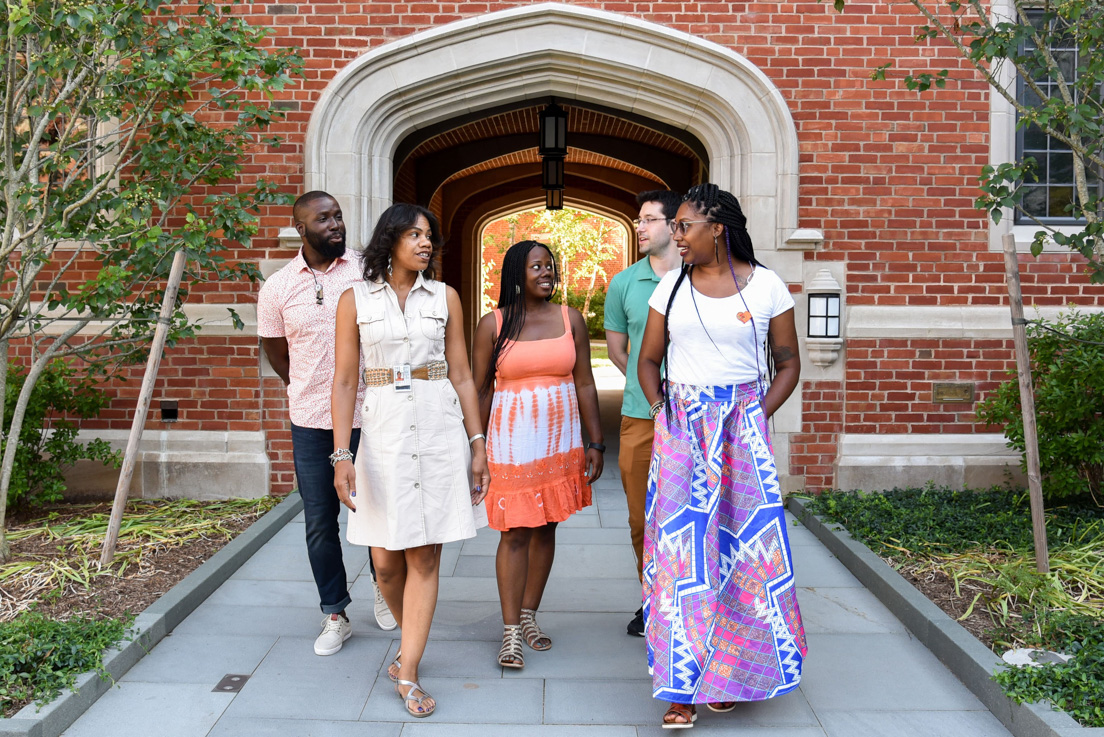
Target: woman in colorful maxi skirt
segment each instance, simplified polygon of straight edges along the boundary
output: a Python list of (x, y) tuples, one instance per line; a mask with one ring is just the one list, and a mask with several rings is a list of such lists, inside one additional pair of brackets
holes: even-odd
[[(644, 554), (644, 602), (645, 628), (655, 697), (670, 703), (661, 726), (671, 729), (692, 728), (698, 703), (720, 712), (732, 711), (737, 702), (765, 700), (797, 688), (807, 647), (798, 604), (783, 507), (767, 422), (797, 386), (800, 368), (792, 298), (783, 280), (756, 260), (738, 199), (708, 183), (691, 188), (671, 225), (684, 268), (667, 274), (654, 291), (637, 370), (656, 423), (646, 507)], [(776, 369), (768, 389), (769, 367)]]

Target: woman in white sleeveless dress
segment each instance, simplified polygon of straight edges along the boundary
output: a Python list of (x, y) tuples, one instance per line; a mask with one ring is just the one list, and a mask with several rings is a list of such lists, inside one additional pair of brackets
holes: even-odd
[[(342, 294), (337, 313), (333, 397), (335, 489), (350, 511), (347, 537), (350, 543), (371, 546), (378, 586), (402, 630), (400, 653), (387, 671), (410, 716), (427, 717), (436, 707), (433, 699), (418, 683), (418, 668), (427, 640), (437, 597), (441, 544), (475, 536), (477, 528), (488, 524), (482, 501), (490, 481), (475, 386), (468, 363), (461, 305), (457, 291), (433, 278), (442, 242), (436, 218), (423, 207), (397, 203), (383, 213), (364, 253), (364, 280)], [(357, 386), (361, 379), (365, 384), (360, 445), (354, 467), (348, 447)], [(364, 375), (359, 377), (360, 354), (364, 354)]]

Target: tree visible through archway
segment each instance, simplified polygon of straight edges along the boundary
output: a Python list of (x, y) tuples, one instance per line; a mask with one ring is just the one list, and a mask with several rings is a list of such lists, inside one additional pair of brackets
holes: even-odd
[(575, 307), (585, 316), (592, 336), (603, 336), (604, 300), (610, 279), (628, 263), (630, 242), (627, 229), (620, 221), (600, 215), (572, 208), (552, 211), (539, 208), (515, 212), (490, 222), (481, 231), (481, 315), (493, 310), (498, 301), (502, 260), (507, 249), (518, 241), (535, 240), (549, 245), (555, 253), (561, 274), (561, 285), (555, 301)]

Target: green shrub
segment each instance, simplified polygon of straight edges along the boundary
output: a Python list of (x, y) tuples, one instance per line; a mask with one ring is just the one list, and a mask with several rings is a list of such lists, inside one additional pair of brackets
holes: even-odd
[(1104, 727), (1104, 618), (1060, 612), (1044, 615), (1037, 621), (1039, 638), (1032, 646), (1072, 655), (1073, 659), (1065, 664), (1044, 665), (1039, 667), (1015, 667), (1000, 672), (994, 678), (1016, 702), (1034, 702), (1046, 699), (1072, 716), (1085, 727)]
[[(1036, 322), (1028, 326), (1029, 351), (1034, 384), (1039, 452), (1044, 496), (1049, 500), (1068, 499), (1089, 494), (1098, 501), (1104, 499), (1104, 351), (1104, 313), (1082, 314), (1072, 312), (1063, 314), (1050, 327), (1062, 334), (1055, 334)], [(978, 406), (978, 419), (988, 424), (1003, 426), (1010, 446), (1025, 454), (1024, 430), (1016, 371), (1012, 369), (1009, 381), (1002, 384)], [(1021, 465), (1026, 469), (1025, 455)]]
[(96, 670), (103, 677), (108, 676), (102, 669), (104, 651), (122, 639), (129, 622), (116, 619), (94, 620), (82, 617), (59, 621), (48, 618), (37, 612), (23, 612), (12, 621), (0, 624), (0, 714), (6, 715), (18, 705), (33, 701), (44, 703), (53, 699), (65, 688), (72, 687), (78, 674)]
[[(90, 377), (80, 376), (63, 360), (53, 362), (46, 368), (32, 392), (20, 434), (8, 496), (8, 505), (13, 508), (23, 504), (41, 504), (60, 500), (65, 487), (63, 472), (81, 459), (95, 460), (116, 467), (120, 464), (120, 454), (105, 441), (96, 439), (83, 444), (76, 440), (80, 419), (95, 418), (110, 400)], [(9, 428), (18, 397), (24, 383), (27, 371), (22, 367), (9, 364), (6, 388), (4, 424), (5, 431)], [(7, 443), (0, 442), (0, 453)]]

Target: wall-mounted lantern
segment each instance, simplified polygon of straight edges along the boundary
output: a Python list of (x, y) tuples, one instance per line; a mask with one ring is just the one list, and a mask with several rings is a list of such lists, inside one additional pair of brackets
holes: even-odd
[(825, 367), (836, 361), (843, 342), (841, 335), (841, 301), (842, 289), (827, 269), (820, 269), (808, 286), (807, 297), (808, 317), (806, 342), (810, 360), (817, 365)]

